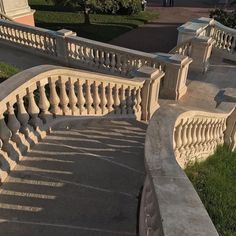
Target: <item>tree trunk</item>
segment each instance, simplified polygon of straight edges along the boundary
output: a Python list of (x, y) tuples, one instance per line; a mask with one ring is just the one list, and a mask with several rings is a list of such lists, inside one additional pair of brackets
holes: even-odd
[(84, 12), (84, 23), (86, 24), (90, 24), (91, 23), (90, 20), (90, 8), (86, 6), (85, 5)]

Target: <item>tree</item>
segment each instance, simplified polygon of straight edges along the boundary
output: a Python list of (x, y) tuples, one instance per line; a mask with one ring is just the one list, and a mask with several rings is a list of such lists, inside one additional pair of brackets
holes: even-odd
[(90, 12), (93, 11), (97, 12), (110, 13), (114, 14), (120, 11), (122, 11), (122, 13), (128, 14), (132, 14), (137, 12), (141, 10), (141, 0), (46, 0), (53, 2), (55, 6), (70, 7), (78, 7), (83, 11), (84, 15), (84, 23), (86, 24), (90, 24)]

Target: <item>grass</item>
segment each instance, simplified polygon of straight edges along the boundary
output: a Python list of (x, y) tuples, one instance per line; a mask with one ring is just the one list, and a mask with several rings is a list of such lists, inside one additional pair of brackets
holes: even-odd
[(21, 70), (9, 64), (2, 62), (0, 62), (0, 83), (2, 82), (8, 78), (12, 76), (20, 71)]
[(29, 0), (30, 7), (36, 10), (35, 18), (37, 26), (53, 30), (58, 30), (63, 28), (71, 30), (77, 33), (78, 36), (100, 41), (104, 42), (108, 42), (113, 39), (147, 22), (158, 18), (158, 13), (154, 11), (147, 11), (138, 13), (138, 14), (129, 16), (125, 15), (97, 14), (91, 14), (91, 25), (87, 25), (83, 24), (83, 13), (78, 11), (77, 12), (70, 9), (61, 9), (55, 8), (52, 4), (48, 3), (44, 0)]
[(188, 166), (185, 171), (194, 186), (207, 210), (217, 230), (221, 236), (236, 236), (236, 152), (233, 153), (225, 147), (219, 147), (215, 154), (209, 157), (206, 161), (199, 163), (193, 163)]

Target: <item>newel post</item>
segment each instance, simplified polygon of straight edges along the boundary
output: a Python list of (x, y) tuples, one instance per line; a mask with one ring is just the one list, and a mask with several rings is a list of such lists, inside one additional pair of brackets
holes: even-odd
[(142, 101), (141, 102), (142, 112), (141, 119), (145, 121), (147, 121), (151, 118), (153, 114), (159, 107), (159, 101), (158, 103), (159, 95), (160, 81), (164, 76), (164, 72), (147, 66), (141, 66), (143, 67), (139, 68), (135, 74), (136, 77), (145, 79), (144, 85), (141, 92)]
[(192, 69), (201, 72), (206, 72), (209, 66), (209, 61), (214, 43), (215, 43), (215, 40), (211, 38), (203, 36), (201, 36), (193, 38), (192, 43), (191, 55), (190, 56), (193, 60), (193, 61), (190, 67)]
[(76, 36), (76, 33), (66, 29), (62, 29), (57, 31), (56, 40), (56, 47), (57, 59), (64, 64), (68, 64), (68, 57), (67, 55), (68, 49), (66, 37), (71, 36)]
[(186, 82), (188, 74), (189, 66), (192, 61), (192, 59), (188, 57), (180, 55), (175, 55), (162, 53), (158, 53), (156, 58), (164, 64), (164, 69), (165, 75), (163, 80), (161, 84), (160, 93), (161, 98), (168, 99), (178, 100), (179, 99), (186, 93), (187, 89)]
[(226, 144), (233, 150), (231, 151), (236, 151), (236, 108), (234, 108), (234, 109), (228, 117), (226, 121), (226, 130), (224, 136), (224, 140), (225, 144)]

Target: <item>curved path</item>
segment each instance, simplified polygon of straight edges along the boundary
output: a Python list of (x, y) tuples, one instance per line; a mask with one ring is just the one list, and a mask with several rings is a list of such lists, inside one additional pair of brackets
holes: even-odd
[(0, 229), (1, 235), (36, 236), (61, 235), (66, 236), (70, 235), (103, 236), (117, 236), (136, 235), (139, 194), (144, 181), (144, 153), (143, 149), (146, 125), (132, 120), (119, 120), (92, 119), (73, 122), (68, 126), (61, 124), (41, 142), (35, 146), (22, 160), (1, 187), (0, 202)]

